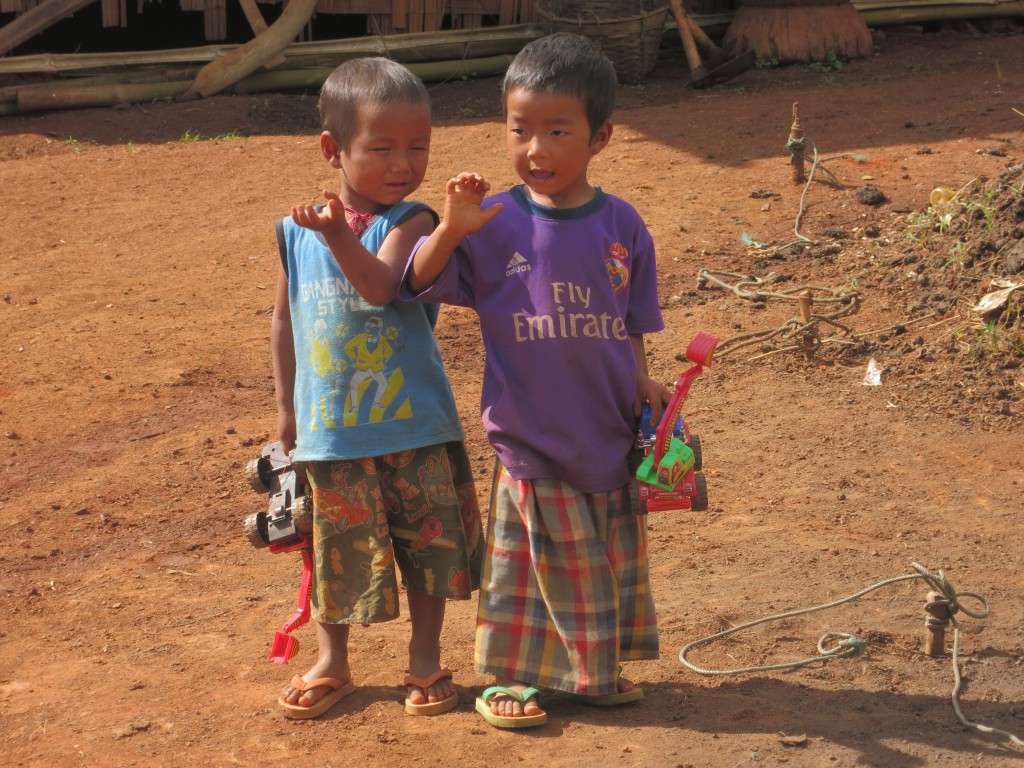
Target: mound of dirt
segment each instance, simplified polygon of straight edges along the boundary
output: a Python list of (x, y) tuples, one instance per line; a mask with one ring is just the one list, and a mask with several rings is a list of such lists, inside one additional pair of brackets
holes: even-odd
[[(867, 365), (876, 356), (886, 358), (885, 378), (909, 381), (927, 379), (929, 387), (911, 387), (905, 404), (974, 424), (1009, 426), (1020, 418), (1024, 388), (1017, 383), (1024, 358), (1024, 326), (1021, 315), (1024, 278), (1024, 164), (1011, 164), (994, 178), (977, 177), (956, 190), (935, 188), (923, 208), (911, 211), (890, 205), (885, 218), (876, 217), (862, 226), (825, 228), (813, 241), (798, 231), (796, 240), (774, 247), (759, 243), (747, 253), (753, 275), (703, 269), (698, 275), (698, 286), (709, 291), (724, 290), (750, 302), (754, 313), (777, 300), (793, 307), (793, 314), (779, 326), (747, 331), (725, 339), (717, 356), (740, 356), (788, 370), (810, 361), (823, 366)], [(833, 176), (834, 193), (867, 211), (890, 201), (882, 191), (871, 185), (846, 189)], [(863, 324), (896, 313), (903, 318), (866, 331)], [(752, 199), (780, 198), (769, 190), (755, 189)], [(982, 308), (983, 295), (994, 292), (999, 303)], [(870, 294), (874, 307), (864, 307), (862, 299)], [(803, 293), (806, 302), (801, 315), (799, 297)], [(822, 287), (825, 275), (835, 282)], [(1005, 150), (984, 153), (1005, 156)]]

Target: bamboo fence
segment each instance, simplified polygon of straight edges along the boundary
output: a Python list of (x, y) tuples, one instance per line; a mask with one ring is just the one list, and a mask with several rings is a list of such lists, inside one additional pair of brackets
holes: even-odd
[[(149, 102), (164, 99), (179, 99), (194, 93), (198, 74), (218, 61), (231, 60), (244, 46), (210, 45), (161, 51), (78, 54), (41, 54), (29, 56), (0, 56), (0, 116), (39, 110)], [(437, 81), (454, 78), (501, 74), (513, 54), (547, 31), (537, 24), (513, 24), (497, 26), (375, 35), (327, 41), (292, 42), (262, 67), (250, 69), (223, 90), (239, 94), (271, 90), (318, 89), (334, 66), (347, 59), (370, 55), (388, 56), (407, 65), (425, 80)], [(854, 0), (853, 4), (869, 26), (1024, 16), (1024, 0)], [(733, 14), (722, 12), (710, 14), (691, 14), (691, 18), (704, 30), (721, 32), (727, 28)], [(508, 19), (524, 15), (528, 1), (493, 0), (506, 7)], [(363, 6), (370, 2), (389, 2), (420, 12), (430, 0), (364, 0)], [(3, 86), (5, 80), (27, 78), (48, 80)], [(0, 12), (16, 3), (26, 3), (32, 0), (0, 0)], [(355, 7), (355, 0), (329, 0), (338, 6)], [(670, 17), (665, 32), (676, 38), (675, 22)], [(210, 0), (181, 0), (205, 6)], [(458, 0), (451, 0), (452, 10), (459, 6)], [(11, 26), (14, 22), (0, 29), (0, 36)], [(102, 0), (106, 3), (120, 3), (124, 0)], [(82, 0), (56, 0), (71, 4)]]

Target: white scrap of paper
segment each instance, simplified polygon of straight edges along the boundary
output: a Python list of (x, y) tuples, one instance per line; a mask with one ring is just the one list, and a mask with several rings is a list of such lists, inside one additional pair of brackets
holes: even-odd
[(999, 309), (1003, 307), (1007, 302), (1012, 294), (1019, 289), (1024, 288), (1024, 283), (1016, 283), (1003, 279), (996, 278), (991, 281), (991, 286), (999, 289), (984, 295), (973, 308), (974, 312), (984, 315)]
[(865, 375), (862, 383), (866, 386), (881, 386), (881, 374), (884, 368), (872, 357), (869, 361)]

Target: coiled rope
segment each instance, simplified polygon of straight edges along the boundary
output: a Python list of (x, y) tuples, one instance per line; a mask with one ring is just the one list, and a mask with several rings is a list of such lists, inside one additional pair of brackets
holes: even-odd
[[(772, 615), (739, 625), (687, 644), (679, 653), (679, 661), (692, 671), (705, 675), (728, 675), (798, 668), (839, 658), (852, 658), (864, 652), (867, 642), (853, 635), (837, 632), (828, 632), (822, 635), (817, 644), (818, 655), (797, 661), (722, 670), (703, 669), (686, 659), (690, 652), (728, 636), (761, 624), (808, 614), (842, 605), (888, 585), (915, 579), (923, 579), (942, 597), (938, 600), (948, 608), (950, 618), (946, 620), (929, 616), (926, 625), (931, 629), (951, 624), (953, 628), (952, 661), (954, 681), (951, 697), (954, 710), (961, 723), (967, 728), (1004, 737), (1019, 746), (1024, 746), (1024, 740), (1007, 731), (971, 721), (963, 715), (959, 701), (962, 679), (959, 661), (959, 625), (955, 616), (959, 611), (972, 618), (983, 619), (989, 615), (990, 607), (982, 596), (972, 592), (956, 592), (941, 570), (935, 574), (916, 562), (911, 564), (916, 573), (886, 579), (847, 597), (829, 603)], [(981, 610), (971, 610), (960, 603), (963, 598), (975, 599), (981, 606)]]

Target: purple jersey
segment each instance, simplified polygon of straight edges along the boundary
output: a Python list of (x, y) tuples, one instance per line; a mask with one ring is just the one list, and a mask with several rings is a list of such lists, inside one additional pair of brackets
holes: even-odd
[(479, 315), (486, 357), (482, 396), (482, 416), (488, 439), (512, 477), (519, 479), (558, 478), (586, 492), (609, 491), (628, 481), (627, 456), (633, 442), (637, 367), (629, 335), (656, 332), (664, 327), (657, 296), (655, 252), (651, 236), (637, 211), (625, 201), (597, 190), (596, 198), (576, 209), (550, 209), (531, 202), (519, 186), (484, 201), (484, 208), (501, 201), (506, 207), (479, 232), (465, 239), (437, 281), (415, 299), (473, 307)]

